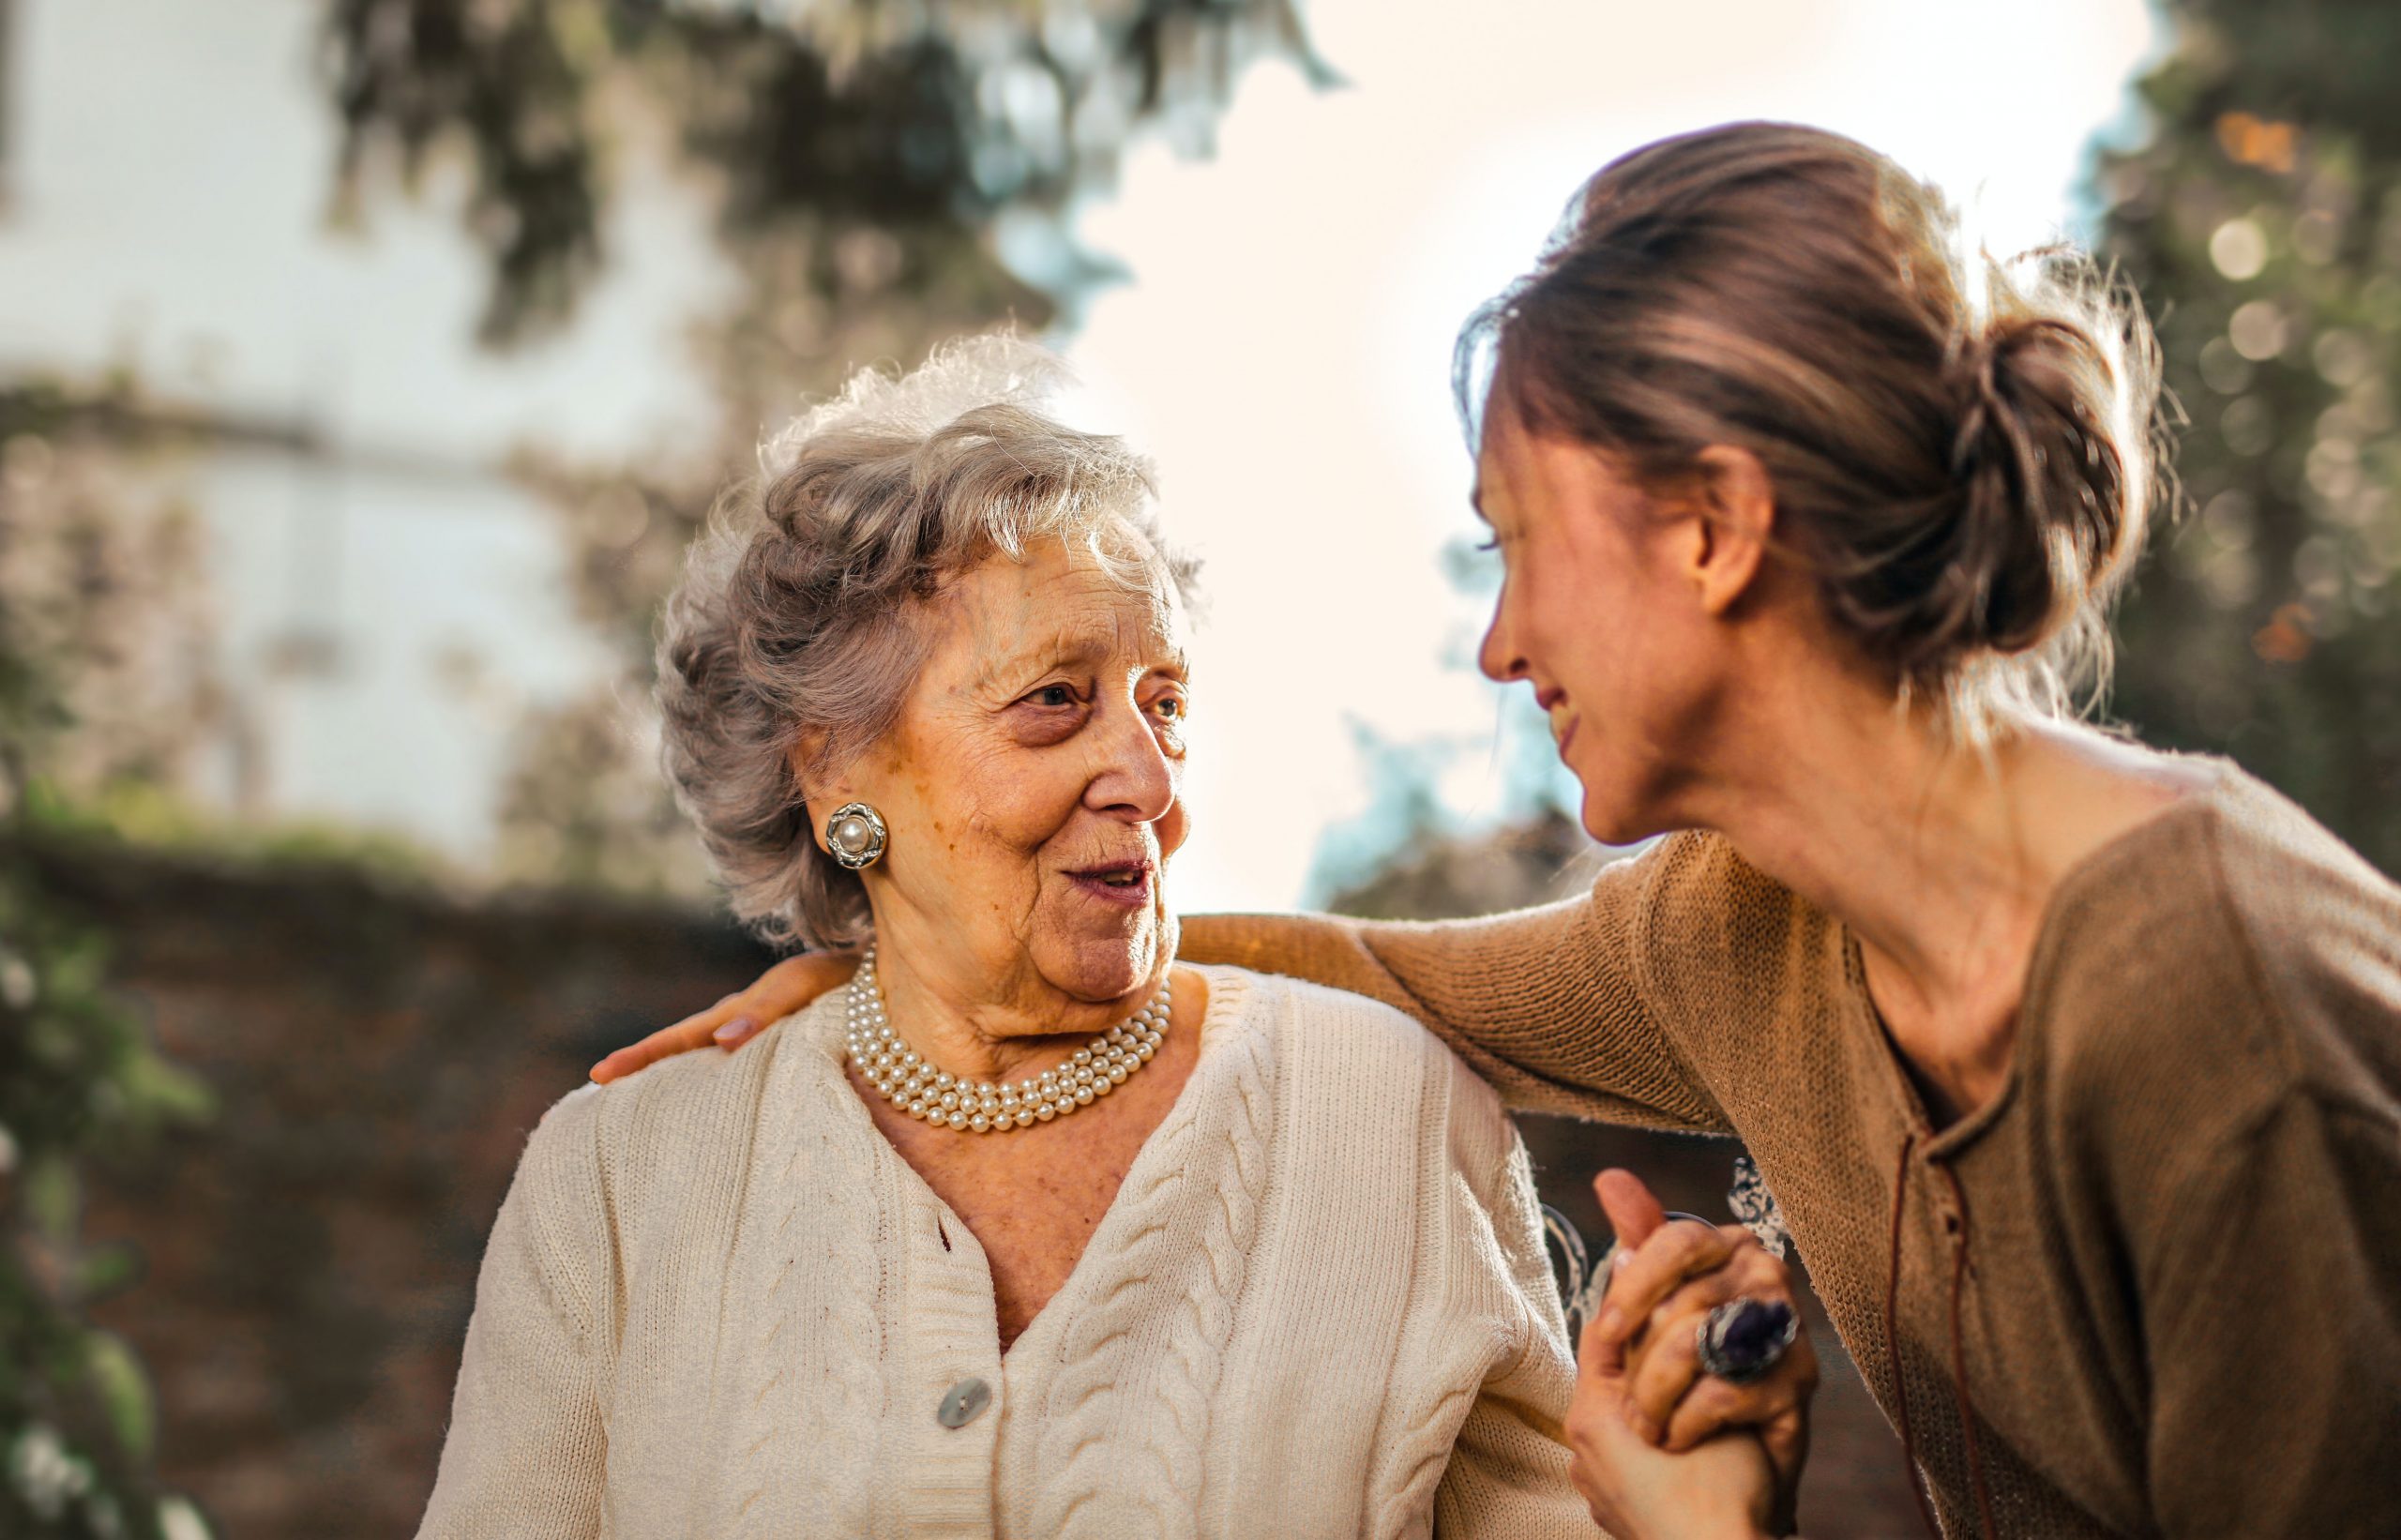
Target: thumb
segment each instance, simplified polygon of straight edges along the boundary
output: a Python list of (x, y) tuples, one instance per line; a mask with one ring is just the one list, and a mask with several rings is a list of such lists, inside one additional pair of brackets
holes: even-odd
[(1626, 1170), (1612, 1168), (1601, 1171), (1594, 1181), (1595, 1193), (1620, 1244), (1629, 1248), (1638, 1246), (1667, 1221), (1664, 1206), (1641, 1180)]

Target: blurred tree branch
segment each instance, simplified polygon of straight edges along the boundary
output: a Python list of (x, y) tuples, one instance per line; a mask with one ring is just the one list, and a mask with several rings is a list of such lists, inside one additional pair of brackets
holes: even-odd
[(2107, 204), (2104, 247), (2148, 299), (2162, 334), (2169, 387), (2187, 417), (2177, 466), (2193, 517), (2159, 532), (2123, 617), (2115, 708), (2159, 742), (2227, 753), (2286, 792), (2389, 871), (2401, 872), (2401, 439), (2395, 439), (2396, 391), (2401, 391), (2401, 97), (2391, 89), (2392, 62), (2401, 57), (2401, 11), (2378, 0), (2171, 0), (2176, 49), (2137, 88), (2153, 128), (2142, 147), (2101, 156), (2096, 187)]
[(340, 181), (350, 207), (388, 161), (412, 179), (439, 149), (459, 145), (473, 159), (468, 225), (493, 268), (486, 335), (504, 341), (564, 321), (604, 257), (601, 215), (609, 198), (611, 87), (631, 82), (667, 106), (689, 159), (722, 175), (721, 234), (733, 250), (806, 233), (824, 288), (842, 238), (862, 230), (898, 237), (906, 250), (941, 254), (976, 246), (996, 219), (1014, 211), (1057, 216), (1075, 194), (1109, 181), (1128, 134), (1150, 123), (1200, 144), (1246, 64), (1270, 54), (1294, 59), (1320, 81), (1333, 78), (1310, 48), (1291, 0), (957, 0), (937, 6), (880, 0), (332, 0), (325, 29), (328, 83), (343, 125)]

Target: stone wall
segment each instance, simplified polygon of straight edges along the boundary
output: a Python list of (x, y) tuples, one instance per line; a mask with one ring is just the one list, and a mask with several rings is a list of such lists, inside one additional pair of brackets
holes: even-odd
[(241, 871), (106, 848), (50, 851), (47, 874), (62, 896), (115, 937), (111, 970), (152, 1017), (165, 1049), (207, 1080), (222, 1103), (217, 1119), (99, 1185), (86, 1218), (89, 1238), (133, 1237), (145, 1256), (145, 1276), (98, 1313), (137, 1345), (162, 1402), (161, 1477), (195, 1497), (233, 1540), (410, 1535), (431, 1483), (483, 1241), (525, 1139), (547, 1105), (580, 1083), (597, 1056), (750, 976), (763, 954), (722, 923), (669, 909), (552, 895), (469, 905), (335, 868)]

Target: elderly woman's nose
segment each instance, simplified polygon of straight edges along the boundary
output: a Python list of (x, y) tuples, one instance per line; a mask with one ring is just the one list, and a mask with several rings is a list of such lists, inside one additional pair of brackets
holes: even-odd
[(1111, 712), (1096, 736), (1096, 761), (1084, 801), (1097, 810), (1116, 811), (1142, 823), (1163, 818), (1173, 806), (1177, 795), (1177, 764), (1142, 712), (1128, 709)]

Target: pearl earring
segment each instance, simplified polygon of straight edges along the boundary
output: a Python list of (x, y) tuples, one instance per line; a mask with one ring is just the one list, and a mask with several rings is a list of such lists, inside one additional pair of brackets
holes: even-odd
[(828, 817), (824, 830), (825, 841), (834, 859), (845, 868), (856, 871), (872, 865), (884, 854), (888, 834), (884, 821), (873, 807), (853, 801), (835, 809)]

